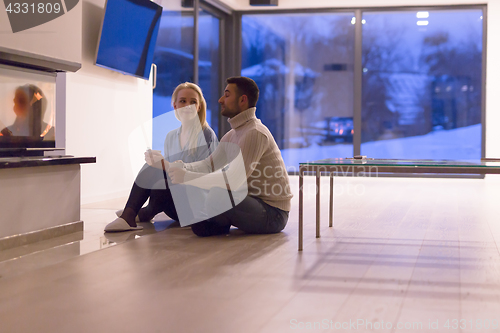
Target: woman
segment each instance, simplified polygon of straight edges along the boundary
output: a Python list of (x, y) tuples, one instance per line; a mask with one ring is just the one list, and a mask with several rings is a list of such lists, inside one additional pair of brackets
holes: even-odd
[[(168, 133), (165, 140), (164, 149), (165, 159), (170, 162), (181, 161), (189, 163), (207, 158), (215, 149), (218, 143), (217, 137), (206, 121), (206, 103), (201, 90), (198, 86), (192, 83), (187, 82), (179, 85), (174, 91), (172, 97), (172, 104), (174, 108), (176, 117), (181, 123), (181, 127)], [(105, 231), (117, 231), (140, 230), (143, 226), (137, 226), (137, 222), (148, 222), (157, 214), (163, 211), (170, 217), (178, 221), (176, 210), (161, 206), (167, 196), (171, 196), (170, 191), (166, 191), (166, 175), (164, 171), (158, 168), (145, 164), (135, 181), (124, 210), (117, 212), (118, 218), (106, 226)], [(149, 202), (146, 207), (142, 207), (148, 198)], [(150, 152), (146, 151), (146, 160)]]

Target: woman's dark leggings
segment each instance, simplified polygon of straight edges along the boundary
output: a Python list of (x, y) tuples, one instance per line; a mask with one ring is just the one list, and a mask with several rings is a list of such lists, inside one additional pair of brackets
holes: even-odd
[(148, 213), (153, 217), (157, 214), (163, 211), (171, 218), (178, 221), (178, 217), (175, 208), (170, 190), (168, 189), (168, 185), (164, 171), (145, 164), (137, 176), (132, 188), (127, 202), (125, 207), (129, 208), (138, 213), (139, 211), (147, 200), (149, 197), (149, 202), (147, 207), (145, 207)]

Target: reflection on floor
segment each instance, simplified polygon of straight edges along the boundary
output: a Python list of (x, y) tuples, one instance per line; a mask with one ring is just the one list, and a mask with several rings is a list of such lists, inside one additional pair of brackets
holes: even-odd
[(157, 215), (152, 223), (141, 223), (143, 230), (123, 233), (103, 233), (105, 225), (116, 218), (115, 213), (119, 208), (113, 207), (123, 207), (127, 198), (119, 198), (114, 200), (84, 205), (81, 210), (81, 218), (84, 222), (84, 231), (20, 247), (14, 248), (0, 252), (0, 277), (11, 277), (35, 269), (55, 264), (68, 259), (112, 246), (171, 228), (175, 228), (179, 225), (163, 213)]
[[(85, 221), (85, 234), (69, 236), (53, 247), (48, 244), (37, 244), (37, 250), (29, 256), (26, 248), (11, 249), (11, 254), (0, 253), (0, 320), (2, 332), (137, 332), (281, 332), (307, 329), (370, 332), (444, 332), (458, 325), (457, 332), (497, 332), (500, 328), (500, 218), (500, 182), (498, 178), (468, 179), (335, 178), (335, 228), (328, 228), (328, 177), (322, 179), (321, 196), (322, 238), (315, 239), (315, 212), (314, 177), (307, 177), (305, 183), (305, 209), (304, 252), (297, 252), (297, 195), (293, 199), (289, 224), (283, 233), (272, 235), (246, 235), (233, 228), (228, 236), (198, 238), (187, 228), (168, 228), (169, 222), (150, 223), (143, 233), (131, 232), (106, 238), (102, 231), (124, 201), (101, 203), (82, 207), (82, 217)], [(297, 194), (298, 179), (292, 176), (292, 189)]]

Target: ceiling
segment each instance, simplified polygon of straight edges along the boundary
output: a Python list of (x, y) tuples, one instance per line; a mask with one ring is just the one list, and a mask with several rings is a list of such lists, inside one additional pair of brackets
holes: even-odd
[(242, 10), (246, 11), (251, 10), (274, 10), (287, 9), (310, 8), (345, 8), (368, 7), (377, 7), (410, 6), (426, 6), (437, 5), (484, 4), (487, 0), (311, 0), (307, 1), (301, 0), (279, 0), (279, 6), (249, 6), (249, 0), (219, 0), (235, 10)]

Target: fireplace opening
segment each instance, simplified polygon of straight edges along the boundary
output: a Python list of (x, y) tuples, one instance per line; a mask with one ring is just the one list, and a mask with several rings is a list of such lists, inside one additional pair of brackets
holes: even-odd
[(53, 150), (56, 146), (56, 135), (56, 73), (38, 71), (4, 65), (0, 65), (0, 156), (43, 156), (44, 150)]

